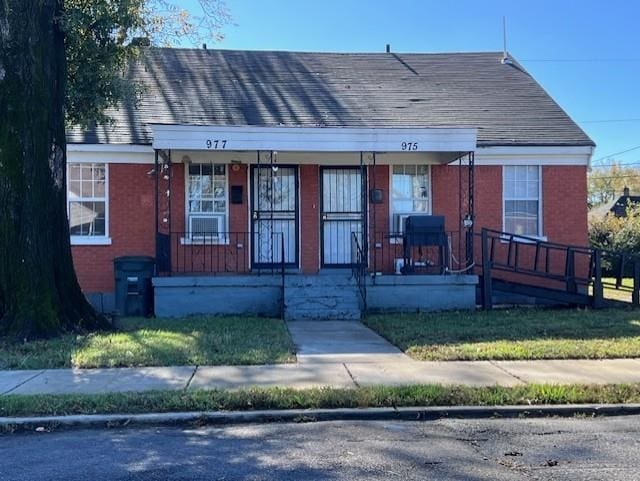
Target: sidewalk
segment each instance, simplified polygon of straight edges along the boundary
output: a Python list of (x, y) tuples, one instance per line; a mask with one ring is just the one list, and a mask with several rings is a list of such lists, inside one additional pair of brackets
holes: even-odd
[(440, 384), (460, 384), (472, 386), (489, 386), (494, 385), (511, 386), (529, 383), (555, 383), (559, 384), (580, 383), (640, 383), (640, 359), (619, 359), (615, 360), (589, 360), (442, 362), (392, 362), (302, 363), (283, 365), (241, 366), (199, 366), (103, 369), (64, 369), (33, 371), (0, 371), (0, 395), (17, 394), (56, 394), (65, 393), (82, 394), (132, 391), (196, 389), (235, 389), (251, 387), (282, 387), (303, 388), (325, 386), (344, 388), (377, 385)]
[(359, 322), (335, 321), (316, 322), (292, 322), (287, 325), (296, 346), (298, 362), (293, 364), (246, 366), (188, 366), (102, 369), (55, 369), (28, 371), (0, 371), (0, 395), (21, 394), (85, 394), (153, 390), (236, 389), (252, 387), (283, 387), (300, 388), (319, 387), (354, 388), (360, 386), (385, 385), (392, 386), (418, 384), (456, 384), (472, 386), (512, 386), (530, 383), (583, 384), (640, 383), (640, 359), (588, 360), (433, 362), (414, 361)]

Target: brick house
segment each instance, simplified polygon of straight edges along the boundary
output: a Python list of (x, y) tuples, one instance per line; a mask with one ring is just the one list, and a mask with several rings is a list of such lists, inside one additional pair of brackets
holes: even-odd
[[(127, 74), (146, 86), (138, 102), (110, 112), (117, 123), (68, 133), (68, 177), (69, 211), (75, 267), (83, 290), (100, 309), (114, 309), (114, 258), (128, 254), (156, 257), (155, 314), (255, 312), (274, 315), (284, 309), (289, 317), (359, 317), (358, 287), (367, 289), (368, 308), (386, 310), (473, 307), (475, 285), (474, 260), (479, 254), (474, 234), (482, 227), (570, 244), (587, 245), (587, 168), (595, 144), (516, 61), (495, 53), (414, 54), (345, 54), (171, 49), (151, 49)], [(404, 248), (404, 225), (408, 216), (444, 216), (444, 243)], [(399, 275), (410, 262), (414, 276)]]

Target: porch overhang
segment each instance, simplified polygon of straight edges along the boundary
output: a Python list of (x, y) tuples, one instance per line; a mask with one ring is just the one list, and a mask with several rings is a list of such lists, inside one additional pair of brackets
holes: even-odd
[(250, 126), (207, 126), (152, 124), (153, 138), (153, 148), (160, 150), (211, 151), (270, 151), (293, 152), (383, 152), (414, 153), (421, 152), (442, 153), (442, 162), (449, 162), (464, 153), (476, 151), (477, 141), (477, 129), (473, 128), (362, 128), (340, 127), (272, 127)]

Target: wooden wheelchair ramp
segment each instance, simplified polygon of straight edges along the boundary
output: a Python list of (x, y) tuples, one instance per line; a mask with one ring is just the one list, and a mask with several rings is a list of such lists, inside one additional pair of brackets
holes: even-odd
[(621, 252), (550, 242), (538, 239), (484, 228), (481, 233), (482, 261), (480, 268), (481, 303), (484, 309), (492, 309), (495, 294), (502, 293), (524, 296), (556, 303), (598, 308), (611, 307), (640, 306), (640, 257), (627, 252)]

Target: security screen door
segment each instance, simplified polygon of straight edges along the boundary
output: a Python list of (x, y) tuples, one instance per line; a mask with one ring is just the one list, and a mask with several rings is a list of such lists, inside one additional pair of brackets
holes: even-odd
[(298, 199), (297, 168), (279, 166), (276, 171), (270, 166), (263, 167), (253, 166), (252, 171), (252, 242), (253, 246), (252, 257), (252, 265), (256, 268), (267, 268), (280, 265), (282, 257), (281, 242), (284, 241), (284, 253), (285, 263), (289, 266), (298, 266)]
[(362, 246), (363, 218), (364, 218), (362, 193), (363, 189), (363, 180), (360, 168), (355, 167), (343, 168), (332, 168), (324, 167), (322, 171), (321, 178), (322, 184), (321, 205), (322, 267), (348, 267), (352, 265), (352, 233), (357, 233), (360, 244)]

